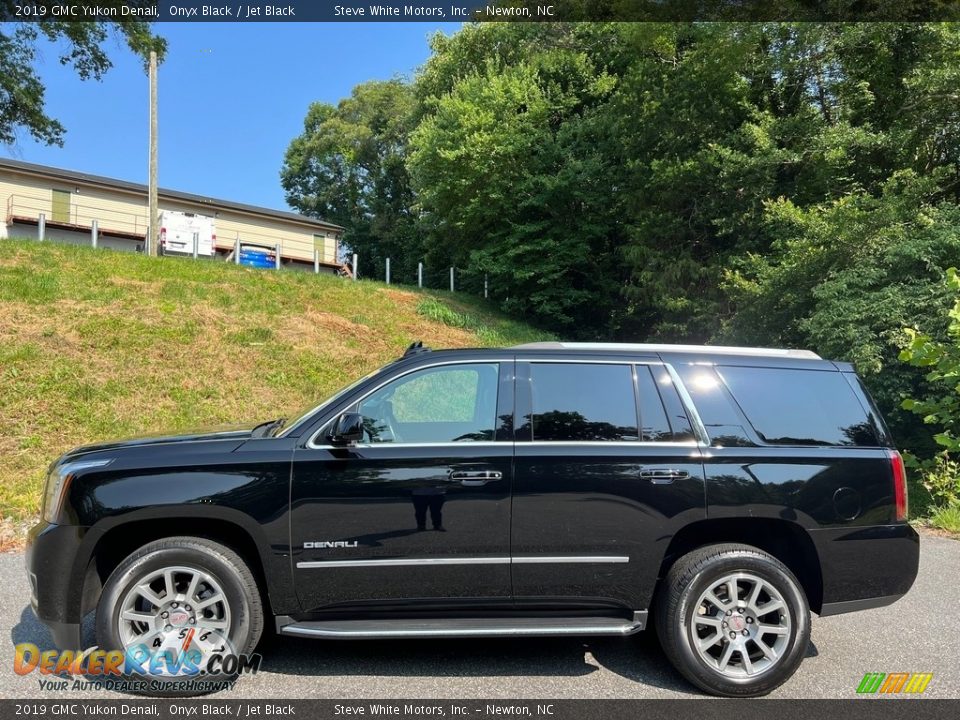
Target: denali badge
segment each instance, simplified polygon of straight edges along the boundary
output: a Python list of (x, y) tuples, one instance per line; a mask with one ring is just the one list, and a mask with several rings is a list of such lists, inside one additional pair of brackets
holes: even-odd
[(317, 541), (313, 542), (304, 542), (303, 547), (305, 549), (338, 548), (354, 548), (358, 547), (358, 541)]

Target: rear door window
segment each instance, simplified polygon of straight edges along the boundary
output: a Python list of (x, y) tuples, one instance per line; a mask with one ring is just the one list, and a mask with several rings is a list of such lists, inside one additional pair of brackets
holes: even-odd
[(840, 372), (796, 369), (724, 366), (716, 369), (753, 427), (763, 441), (773, 444), (875, 446), (879, 444), (875, 426)]
[[(640, 412), (642, 439), (649, 442), (666, 441), (674, 441), (674, 435), (667, 417), (667, 413), (653, 377), (650, 367), (644, 365), (636, 366), (636, 374), (640, 406)], [(672, 384), (666, 371), (661, 369), (666, 381), (671, 383), (668, 390), (673, 391)]]
[[(641, 404), (641, 417), (644, 429), (644, 439), (666, 441), (691, 441), (695, 439), (690, 421), (670, 374), (664, 366), (638, 366), (637, 375)], [(666, 411), (668, 425), (664, 431), (660, 431), (649, 418), (657, 414), (657, 403)], [(651, 385), (646, 385), (650, 376), (653, 381)], [(648, 428), (652, 436), (647, 438)]]
[(639, 441), (638, 417), (632, 375), (632, 368), (629, 364), (545, 363), (532, 363), (531, 368), (532, 414), (532, 440), (537, 441)]

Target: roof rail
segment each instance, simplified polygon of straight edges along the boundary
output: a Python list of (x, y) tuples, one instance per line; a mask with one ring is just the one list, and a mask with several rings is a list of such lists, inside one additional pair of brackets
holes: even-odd
[(817, 354), (808, 350), (726, 346), (632, 343), (603, 343), (546, 341), (529, 343), (513, 346), (513, 349), (574, 350), (619, 351), (658, 353), (688, 353), (733, 355), (767, 357), (783, 357), (809, 359), (823, 359)]

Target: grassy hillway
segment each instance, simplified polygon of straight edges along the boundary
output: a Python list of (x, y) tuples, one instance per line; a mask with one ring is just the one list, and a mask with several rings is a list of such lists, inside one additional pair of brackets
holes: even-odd
[(408, 343), (420, 339), (434, 348), (506, 345), (547, 338), (545, 334), (503, 317), (472, 297), (306, 273), (253, 270), (229, 264), (176, 258), (149, 258), (138, 255), (32, 241), (0, 240), (0, 518), (4, 519), (0, 544), (14, 544), (38, 511), (44, 471), (51, 460), (73, 446), (105, 439), (288, 416), (399, 355)]

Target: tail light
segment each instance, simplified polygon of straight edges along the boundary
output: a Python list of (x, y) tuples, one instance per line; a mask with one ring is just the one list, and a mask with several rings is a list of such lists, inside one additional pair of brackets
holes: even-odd
[(890, 461), (894, 486), (894, 493), (896, 516), (896, 521), (903, 521), (907, 519), (908, 511), (908, 493), (907, 489), (905, 468), (902, 456), (896, 451), (889, 451), (888, 454)]

